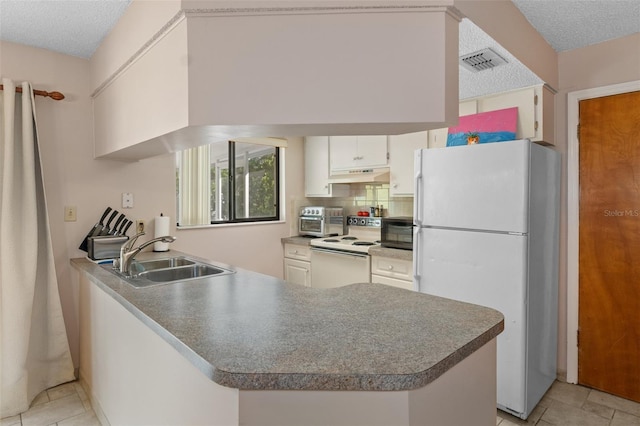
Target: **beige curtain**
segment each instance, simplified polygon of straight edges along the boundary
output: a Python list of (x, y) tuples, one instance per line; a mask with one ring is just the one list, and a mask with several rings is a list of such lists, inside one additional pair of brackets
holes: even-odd
[(33, 94), (29, 83), (22, 83), (23, 95), (16, 94), (14, 82), (3, 78), (4, 91), (0, 93), (0, 318), (0, 417), (4, 418), (26, 411), (34, 398), (43, 390), (74, 379), (73, 369), (58, 290), (39, 153)]
[(210, 145), (205, 145), (181, 151), (179, 155), (180, 167), (179, 186), (179, 201), (180, 209), (179, 224), (183, 226), (192, 225), (207, 225), (211, 223), (211, 215), (210, 211), (211, 207), (210, 198), (211, 194), (210, 181), (210, 171), (211, 167), (210, 150)]

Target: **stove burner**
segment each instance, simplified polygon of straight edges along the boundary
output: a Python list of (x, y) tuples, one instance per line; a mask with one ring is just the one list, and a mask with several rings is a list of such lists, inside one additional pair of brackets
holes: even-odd
[(356, 246), (371, 246), (376, 244), (374, 242), (364, 241), (356, 241), (352, 243), (352, 244)]
[(353, 236), (346, 236), (341, 239), (343, 240), (357, 240), (357, 238)]
[(322, 241), (327, 242), (336, 243), (341, 242), (337, 239), (325, 239)]

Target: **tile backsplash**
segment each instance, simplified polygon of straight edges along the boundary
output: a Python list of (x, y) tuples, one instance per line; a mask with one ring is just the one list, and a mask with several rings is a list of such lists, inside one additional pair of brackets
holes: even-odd
[(348, 197), (336, 197), (326, 198), (322, 197), (314, 198), (304, 198), (296, 202), (295, 211), (299, 211), (299, 208), (307, 205), (330, 206), (344, 207), (346, 215), (356, 215), (359, 210), (369, 210), (369, 207), (383, 205), (383, 216), (387, 217), (394, 216), (413, 216), (413, 197), (391, 197), (389, 194), (389, 184), (361, 184), (350, 184), (350, 193)]

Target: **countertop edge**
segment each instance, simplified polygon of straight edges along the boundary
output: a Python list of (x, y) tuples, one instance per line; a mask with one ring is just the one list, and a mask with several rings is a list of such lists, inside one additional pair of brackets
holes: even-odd
[(453, 353), (448, 357), (426, 370), (410, 374), (378, 374), (328, 375), (301, 373), (236, 373), (226, 372), (216, 369), (212, 380), (221, 385), (242, 390), (328, 390), (351, 391), (406, 391), (421, 388), (431, 383), (486, 344), (499, 335), (504, 330), (504, 319), (486, 332)]

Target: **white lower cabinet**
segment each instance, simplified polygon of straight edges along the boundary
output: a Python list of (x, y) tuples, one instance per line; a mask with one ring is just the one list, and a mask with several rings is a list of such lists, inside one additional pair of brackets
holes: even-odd
[(310, 247), (307, 246), (285, 243), (284, 248), (284, 277), (285, 281), (309, 287), (311, 286), (311, 254)]
[(413, 290), (412, 260), (398, 259), (380, 256), (372, 256), (371, 273), (371, 282), (383, 284), (406, 289)]

